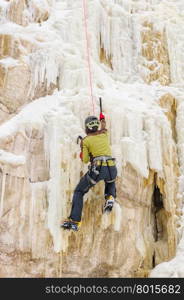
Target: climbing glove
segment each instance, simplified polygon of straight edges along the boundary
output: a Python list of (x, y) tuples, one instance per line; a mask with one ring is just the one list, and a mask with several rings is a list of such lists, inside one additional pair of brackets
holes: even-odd
[(80, 155), (80, 159), (83, 160), (83, 154), (81, 150)]
[(105, 121), (105, 117), (103, 113), (100, 113), (100, 121), (104, 119)]

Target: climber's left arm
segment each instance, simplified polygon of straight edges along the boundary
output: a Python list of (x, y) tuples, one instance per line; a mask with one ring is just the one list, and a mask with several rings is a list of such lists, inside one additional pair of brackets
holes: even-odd
[(83, 139), (81, 147), (81, 151), (80, 156), (81, 160), (85, 163), (88, 163), (90, 161), (90, 157), (88, 149), (87, 142), (86, 143), (85, 139)]

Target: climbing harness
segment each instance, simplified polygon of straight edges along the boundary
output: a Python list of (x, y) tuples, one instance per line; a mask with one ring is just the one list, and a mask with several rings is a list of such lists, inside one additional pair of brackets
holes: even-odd
[[(88, 168), (89, 168), (89, 173), (87, 175), (88, 179), (92, 184), (96, 184), (97, 182), (97, 180), (101, 170), (101, 168), (104, 162), (106, 163), (108, 168), (110, 179), (109, 181), (105, 181), (108, 183), (115, 182), (116, 179), (112, 179), (111, 171), (110, 170), (109, 161), (115, 161), (115, 158), (113, 158), (110, 156), (99, 156), (92, 159), (91, 163)], [(94, 172), (92, 173), (96, 174), (96, 178), (94, 180), (89, 174), (90, 172)], [(100, 165), (100, 169), (98, 171), (97, 169)]]
[(87, 18), (87, 9), (86, 0), (83, 0), (83, 6), (84, 22), (85, 33), (86, 43), (86, 48), (87, 60), (88, 68), (89, 80), (90, 92), (91, 102), (92, 100), (93, 113), (94, 115), (94, 103), (93, 94), (92, 77), (91, 65), (90, 58), (90, 44), (88, 31)]
[(101, 166), (104, 161), (107, 165), (109, 173), (110, 179), (109, 181), (105, 181), (108, 183), (115, 182), (115, 179), (112, 179), (111, 171), (110, 170), (109, 161), (115, 161), (116, 159), (110, 156), (97, 156), (99, 157), (95, 157), (93, 160), (94, 163), (95, 161), (98, 162), (98, 161), (101, 162)]
[(97, 157), (93, 158), (93, 162), (97, 161), (101, 161), (106, 163), (110, 160), (115, 161), (115, 158), (113, 158), (110, 156), (95, 156)]

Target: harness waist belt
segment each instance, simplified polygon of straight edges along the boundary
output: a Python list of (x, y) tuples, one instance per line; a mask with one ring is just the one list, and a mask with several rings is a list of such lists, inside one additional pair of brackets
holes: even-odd
[(113, 158), (110, 156), (98, 156), (94, 158), (93, 157), (93, 162), (97, 161), (101, 161), (105, 162), (111, 160), (115, 161), (115, 158)]
[(96, 156), (98, 157), (94, 157), (92, 163), (94, 163), (98, 165), (104, 165), (102, 166), (107, 165), (109, 164), (109, 166), (114, 166), (115, 164), (115, 158), (113, 158), (110, 156)]

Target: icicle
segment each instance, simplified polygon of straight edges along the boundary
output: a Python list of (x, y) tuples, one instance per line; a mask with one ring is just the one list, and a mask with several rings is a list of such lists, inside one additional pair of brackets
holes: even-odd
[(60, 69), (63, 62), (62, 61), (62, 54), (60, 50), (59, 51), (60, 45), (58, 45), (58, 50), (57, 47), (53, 50), (53, 48), (51, 49), (42, 49), (36, 52), (37, 53), (30, 54), (28, 63), (30, 64), (32, 78), (29, 92), (28, 94), (33, 97), (36, 87), (43, 85), (41, 84), (46, 84), (46, 88), (49, 89), (51, 83), (57, 85), (57, 80), (60, 75)]
[(113, 209), (114, 209), (115, 212), (113, 213), (115, 214), (114, 221), (114, 230), (116, 231), (120, 231), (121, 227), (122, 217), (123, 219), (123, 213), (121, 208), (118, 202), (118, 199), (116, 199), (116, 201)]
[(6, 177), (6, 173), (3, 172), (2, 175), (1, 191), (1, 195), (0, 206), (0, 215), (2, 218), (4, 206), (4, 199), (5, 191)]
[(5, 22), (6, 20), (7, 11), (9, 6), (9, 3), (5, 2), (7, 1), (1, 0), (0, 1), (0, 24)]
[(61, 229), (60, 228), (60, 223), (63, 215), (64, 215), (62, 207), (62, 203), (64, 206), (64, 199), (62, 199), (62, 188), (60, 180), (61, 176), (61, 151), (60, 147), (61, 147), (59, 140), (59, 128), (57, 119), (53, 119), (51, 123), (49, 130), (50, 141), (49, 145), (50, 149), (50, 174), (51, 178), (48, 185), (49, 193), (48, 198), (49, 202), (48, 215), (48, 227), (53, 237), (54, 243), (54, 248), (58, 253), (61, 249), (62, 241), (62, 237), (60, 233)]

